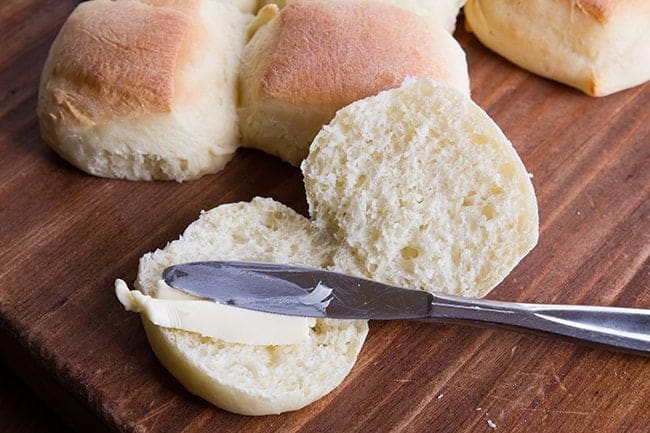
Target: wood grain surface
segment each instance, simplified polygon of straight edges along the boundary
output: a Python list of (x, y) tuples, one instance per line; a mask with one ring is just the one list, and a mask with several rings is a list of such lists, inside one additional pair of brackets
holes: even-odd
[[(304, 213), (306, 207), (300, 172), (272, 157), (253, 151), (241, 151), (223, 172), (190, 183), (140, 183), (96, 178), (83, 174), (57, 157), (40, 139), (35, 111), (38, 78), (51, 40), (76, 2), (17, 0), (0, 3), (0, 224), (0, 336), (2, 359), (81, 429), (94, 432), (102, 426), (117, 431), (150, 432), (282, 432), (381, 431), (402, 432), (490, 432), (489, 420), (501, 432), (621, 432), (644, 433), (650, 431), (650, 362), (644, 358), (594, 349), (551, 338), (461, 326), (408, 323), (372, 323), (369, 338), (351, 375), (333, 393), (302, 410), (277, 416), (251, 418), (226, 413), (189, 394), (160, 366), (149, 348), (137, 315), (125, 313), (112, 294), (115, 277), (134, 281), (139, 257), (175, 238), (203, 209), (260, 195), (272, 197)], [(519, 152), (533, 178), (539, 201), (541, 228), (540, 244), (489, 297), (493, 299), (650, 307), (650, 85), (645, 85), (601, 99), (589, 98), (569, 88), (529, 74), (483, 48), (474, 37), (461, 31), (456, 32), (468, 54), (473, 98), (497, 121)]]

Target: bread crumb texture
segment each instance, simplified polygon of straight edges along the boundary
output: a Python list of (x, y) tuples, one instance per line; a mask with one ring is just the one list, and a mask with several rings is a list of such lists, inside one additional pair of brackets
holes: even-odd
[(401, 87), (354, 103), (339, 111), (333, 121), (320, 132), (312, 144), (309, 156), (302, 165), (311, 216), (319, 227), (332, 233), (342, 246), (334, 256), (334, 265), (343, 271), (405, 287), (475, 297), (484, 295), (503, 279), (537, 242), (538, 232), (537, 206), (532, 184), (516, 151), (494, 122), (468, 98), (450, 87), (428, 80), (411, 80)]
[[(270, 414), (299, 409), (328, 393), (342, 381), (351, 369), (363, 344), (368, 329), (365, 321), (324, 320), (320, 318), (310, 332), (310, 339), (303, 344), (282, 346), (257, 346), (229, 343), (204, 337), (194, 333), (157, 327), (145, 321), (145, 328), (153, 349), (165, 367), (191, 391), (220, 407), (233, 412), (250, 415)], [(309, 220), (290, 209), (270, 199), (255, 198), (249, 203), (226, 204), (203, 213), (198, 220), (190, 225), (179, 239), (170, 243), (163, 249), (147, 254), (141, 259), (136, 287), (145, 293), (155, 295), (162, 282), (161, 277), (164, 268), (173, 264), (201, 260), (243, 260), (301, 264), (323, 268), (329, 268), (335, 248), (331, 237), (317, 229)]]

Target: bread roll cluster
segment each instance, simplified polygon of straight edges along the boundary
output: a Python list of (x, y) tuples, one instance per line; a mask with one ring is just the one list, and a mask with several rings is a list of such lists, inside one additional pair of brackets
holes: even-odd
[[(189, 180), (221, 170), (241, 144), (239, 124), (246, 144), (266, 151), (297, 165), (307, 154), (309, 145), (321, 126), (332, 118), (336, 110), (353, 101), (397, 86), (408, 76), (429, 77), (469, 90), (464, 52), (446, 30), (430, 24), (432, 15), (444, 21), (445, 29), (451, 30), (459, 7), (458, 0), (437, 1), (435, 7), (422, 0), (406, 2), (404, 9), (377, 1), (336, 0), (305, 0), (292, 2), (280, 11), (276, 5), (266, 5), (250, 28), (258, 3), (254, 0), (94, 0), (80, 4), (65, 23), (52, 46), (42, 74), (37, 110), (43, 138), (57, 153), (82, 170), (97, 176), (138, 180)], [(242, 121), (238, 122), (238, 103), (240, 99)]]
[[(302, 165), (311, 220), (272, 200), (257, 198), (249, 203), (226, 204), (206, 212), (175, 241), (141, 259), (136, 288), (150, 295), (172, 291), (161, 278), (163, 268), (174, 264), (206, 260), (242, 260), (302, 264), (343, 272), (409, 288), (473, 297), (483, 296), (504, 278), (537, 242), (538, 230), (537, 204), (529, 176), (512, 146), (491, 119), (463, 93), (451, 87), (427, 79), (407, 82), (402, 86), (356, 102), (340, 110), (330, 124), (318, 133), (308, 157)], [(158, 358), (189, 390), (220, 407), (239, 414), (260, 415), (299, 409), (329, 392), (341, 382), (354, 365), (368, 331), (365, 321), (318, 320), (307, 343), (288, 346), (256, 346), (228, 343), (189, 332), (155, 326), (145, 321), (145, 331)]]
[[(537, 203), (529, 176), (513, 147), (493, 121), (470, 100), (466, 56), (451, 34), (462, 0), (280, 0), (115, 0), (95, 0), (78, 5), (54, 41), (44, 68), (39, 90), (38, 113), (43, 138), (63, 157), (89, 174), (136, 180), (190, 180), (222, 169), (240, 145), (256, 147), (302, 168), (311, 219), (267, 198), (221, 206), (206, 212), (176, 241), (141, 258), (136, 287), (154, 297), (163, 286), (162, 269), (173, 264), (204, 260), (245, 260), (303, 264), (342, 272), (409, 288), (473, 297), (483, 296), (499, 283), (536, 244), (538, 235)], [(599, 96), (648, 80), (647, 3), (584, 0), (470, 1), (466, 7), (467, 24), (487, 46), (527, 68)], [(182, 330), (155, 326), (143, 321), (150, 343), (161, 362), (192, 392), (229, 411), (255, 416), (299, 409), (333, 390), (353, 367), (369, 329), (364, 321), (318, 320), (307, 342), (295, 345), (261, 346), (229, 343)]]
[[(221, 170), (240, 146), (255, 147), (297, 166), (308, 154), (311, 141), (322, 126), (331, 120), (337, 110), (352, 102), (398, 86), (408, 77), (431, 78), (469, 92), (469, 82), (464, 52), (451, 35), (462, 0), (95, 0), (79, 5), (62, 28), (51, 49), (43, 71), (39, 92), (38, 113), (42, 136), (56, 152), (82, 170), (98, 176), (136, 180), (189, 180)], [(466, 25), (485, 45), (524, 68), (575, 87), (592, 96), (604, 96), (650, 80), (650, 2), (646, 0), (529, 0), (469, 0), (465, 6)]]

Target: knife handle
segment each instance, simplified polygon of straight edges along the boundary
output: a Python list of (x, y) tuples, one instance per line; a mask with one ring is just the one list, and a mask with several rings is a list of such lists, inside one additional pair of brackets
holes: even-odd
[(548, 333), (622, 349), (646, 356), (650, 356), (650, 310), (646, 309), (594, 306), (531, 304), (466, 298), (439, 294), (435, 294), (432, 304), (431, 318), (446, 321), (468, 321), (482, 324), (501, 325), (511, 328)]

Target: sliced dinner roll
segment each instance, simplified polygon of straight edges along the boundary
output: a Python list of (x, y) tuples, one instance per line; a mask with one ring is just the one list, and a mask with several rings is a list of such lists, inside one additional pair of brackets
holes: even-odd
[[(273, 414), (298, 409), (327, 394), (343, 380), (354, 364), (368, 331), (366, 321), (323, 320), (319, 319), (310, 333), (310, 340), (302, 344), (281, 346), (256, 346), (223, 342), (188, 332), (155, 326), (145, 320), (144, 324), (151, 346), (163, 365), (190, 391), (226, 410), (247, 415)], [(256, 198), (252, 202), (223, 205), (202, 214), (199, 220), (191, 224), (180, 238), (162, 249), (146, 255), (141, 259), (136, 285), (138, 289), (149, 295), (168, 297), (172, 291), (161, 278), (164, 267), (185, 262), (207, 260), (244, 260), (302, 264), (321, 268), (329, 266), (335, 247), (330, 236), (317, 230), (306, 218), (273, 200)]]
[(604, 96), (646, 82), (650, 79), (650, 0), (529, 0), (525, 1), (505, 0), (468, 0), (464, 10), (467, 27), (489, 48), (516, 64), (535, 73), (575, 87), (592, 96)]
[(321, 127), (331, 119), (337, 110), (354, 101), (400, 85), (406, 77), (429, 77), (449, 84), (469, 94), (469, 82), (464, 52), (448, 32), (429, 25), (426, 20), (404, 9), (378, 2), (371, 2), (303, 0), (292, 4), (278, 12), (276, 5), (268, 5), (259, 12), (256, 20), (251, 25), (252, 38), (245, 49), (239, 81), (241, 96), (240, 123), (244, 145), (261, 149), (296, 165), (307, 155), (310, 143)]
[(332, 232), (341, 244), (334, 258), (334, 267), (340, 270), (404, 287), (474, 297), (483, 296), (503, 279), (537, 242), (538, 232), (537, 203), (529, 176), (514, 148), (495, 123), (466, 95), (448, 86), (427, 79), (407, 81), (403, 86), (354, 103), (337, 112), (335, 119), (318, 134), (302, 167), (311, 217), (322, 229)]
[(140, 180), (162, 179), (187, 180), (220, 170), (231, 157), (238, 144), (238, 129), (236, 119), (236, 78), (250, 17), (226, 0), (118, 0), (95, 0), (80, 4), (67, 20), (52, 46), (41, 79), (38, 104), (39, 120), (43, 137), (57, 153), (84, 171), (99, 176)]
[[(514, 149), (491, 119), (463, 93), (449, 86), (426, 79), (408, 81), (402, 86), (351, 104), (338, 112), (333, 121), (318, 134), (302, 167), (312, 221), (273, 200), (256, 198), (252, 202), (223, 205), (202, 214), (179, 239), (141, 259), (135, 288), (155, 298), (188, 297), (166, 285), (161, 273), (172, 264), (209, 260), (243, 260), (301, 264), (348, 273), (406, 287), (474, 297), (483, 296), (507, 275), (512, 268), (537, 243), (537, 204), (529, 177)], [(163, 365), (190, 391), (227, 410), (246, 415), (263, 415), (298, 409), (325, 395), (341, 382), (353, 366), (369, 329), (365, 321), (317, 320), (306, 342), (292, 345), (260, 346), (230, 343), (177, 329), (159, 327), (142, 319), (151, 345)]]
[[(464, 4), (466, 0), (345, 0), (350, 2), (354, 1), (379, 2), (397, 6), (415, 13), (426, 19), (430, 25), (443, 28), (453, 34), (455, 28), (457, 15)], [(260, 6), (268, 4), (276, 4), (280, 9), (299, 0), (260, 0)]]

